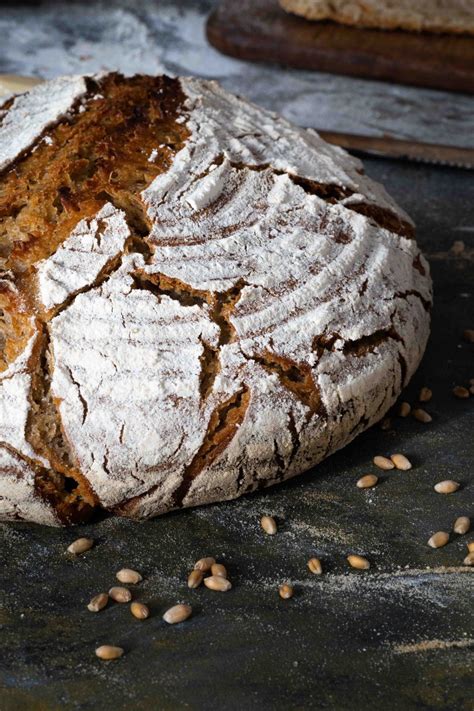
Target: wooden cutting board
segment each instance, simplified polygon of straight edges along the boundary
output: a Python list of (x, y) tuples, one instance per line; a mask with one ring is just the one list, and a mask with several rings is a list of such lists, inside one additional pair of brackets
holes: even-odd
[(274, 62), (295, 67), (461, 92), (474, 93), (474, 38), (466, 36), (420, 34), (401, 31), (385, 31), (359, 29), (328, 22), (313, 22), (288, 14), (279, 7), (278, 0), (223, 0), (208, 20), (207, 35), (211, 44), (224, 53), (242, 59)]

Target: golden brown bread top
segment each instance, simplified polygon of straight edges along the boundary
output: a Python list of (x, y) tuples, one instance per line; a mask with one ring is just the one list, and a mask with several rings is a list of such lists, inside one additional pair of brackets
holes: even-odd
[[(30, 150), (22, 154), (0, 174), (0, 372), (6, 370), (24, 350), (35, 332), (39, 332), (28, 366), (32, 374), (31, 407), (25, 435), (36, 453), (51, 462), (53, 469), (46, 469), (33, 461), (29, 462), (35, 473), (35, 487), (39, 495), (51, 504), (62, 522), (83, 519), (96, 501), (91, 487), (69, 457), (54, 402), (49, 391), (47, 359), (49, 342), (45, 325), (55, 313), (44, 310), (36, 293), (36, 264), (55, 253), (82, 219), (94, 217), (107, 202), (125, 208), (131, 230), (142, 236), (150, 230), (139, 195), (157, 175), (166, 170), (187, 136), (186, 126), (176, 122), (184, 97), (178, 81), (167, 77), (137, 76), (129, 80), (118, 74), (110, 74), (102, 79), (87, 79), (87, 95), (80, 98), (67, 116), (39, 137)], [(3, 104), (3, 110), (11, 108), (12, 99)]]
[[(139, 194), (157, 175), (166, 170), (187, 136), (186, 126), (175, 122), (184, 98), (178, 81), (167, 77), (137, 76), (129, 80), (118, 74), (111, 74), (102, 79), (88, 79), (88, 95), (74, 109), (69, 118), (63, 120), (45, 134), (30, 152), (22, 156), (0, 176), (0, 254), (2, 270), (9, 273), (6, 280), (0, 283), (0, 305), (3, 315), (0, 325), (0, 370), (4, 370), (21, 353), (32, 333), (31, 316), (45, 320), (36, 304), (34, 283), (35, 263), (52, 255), (81, 219), (94, 216), (107, 201), (126, 208), (129, 221), (135, 219), (135, 229), (139, 232), (148, 231)], [(153, 160), (148, 160), (153, 150)]]

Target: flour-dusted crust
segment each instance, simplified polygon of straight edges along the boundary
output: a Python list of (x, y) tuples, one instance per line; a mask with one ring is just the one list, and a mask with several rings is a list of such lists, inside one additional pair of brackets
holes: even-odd
[[(229, 499), (304, 472), (383, 417), (418, 366), (428, 337), (431, 288), (428, 266), (414, 242), (412, 222), (381, 187), (365, 176), (360, 162), (316, 136), (223, 91), (216, 83), (199, 80), (110, 76), (49, 82), (52, 96), (60, 90), (71, 100), (46, 127), (39, 87), (6, 106), (3, 122), (17, 127), (19, 147), (0, 175), (0, 195), (31, 179), (33, 205), (39, 180), (47, 220), (40, 221), (29, 207), (9, 212), (0, 234), (4, 257), (2, 342), (4, 364), (0, 386), (0, 516), (52, 524), (81, 520), (97, 508), (143, 519), (176, 508)], [(0, 123), (0, 156), (7, 153)], [(34, 239), (28, 236), (32, 219), (35, 227)], [(22, 137), (24, 113), (29, 117)], [(14, 115), (20, 100), (23, 113)]]
[(90, 220), (81, 220), (66, 240), (53, 254), (36, 265), (38, 296), (43, 308), (48, 311), (61, 306), (69, 299), (96, 281), (103, 270), (108, 268), (122, 257), (127, 240), (131, 235), (124, 213), (116, 209), (110, 203), (106, 203), (102, 209)]
[(411, 31), (423, 31), (437, 33), (474, 34), (474, 5), (471, 0), (309, 0), (280, 0), (281, 6), (287, 11), (312, 20), (333, 20), (343, 24), (388, 30), (399, 29)]
[(56, 512), (54, 507), (42, 493), (38, 491), (36, 481), (38, 477), (38, 471), (37, 467), (14, 451), (5, 446), (0, 444), (0, 520), (20, 521), (26, 520), (41, 524), (55, 526), (60, 525), (61, 521)]
[(31, 148), (43, 131), (65, 116), (71, 110), (75, 102), (86, 93), (86, 85), (83, 77), (64, 77), (54, 81), (38, 85), (34, 90), (14, 98), (6, 103), (8, 110), (0, 109), (0, 170), (4, 169), (22, 153)]

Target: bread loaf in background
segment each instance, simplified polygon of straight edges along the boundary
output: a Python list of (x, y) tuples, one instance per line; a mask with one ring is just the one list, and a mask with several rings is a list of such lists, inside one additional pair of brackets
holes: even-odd
[(389, 30), (400, 29), (419, 32), (450, 33), (461, 33), (474, 34), (474, 2), (470, 0), (280, 0), (281, 6), (287, 11), (312, 20), (331, 20), (341, 23), (361, 27)]
[(140, 519), (178, 508), (228, 499), (276, 483), (307, 470), (383, 417), (418, 366), (428, 337), (431, 288), (428, 265), (415, 243), (413, 223), (380, 186), (365, 176), (361, 162), (321, 140), (314, 131), (301, 129), (222, 90), (217, 83), (195, 79), (108, 74), (95, 77), (67, 77), (53, 80), (5, 101), (0, 110), (0, 518), (56, 525), (83, 521), (99, 510)]

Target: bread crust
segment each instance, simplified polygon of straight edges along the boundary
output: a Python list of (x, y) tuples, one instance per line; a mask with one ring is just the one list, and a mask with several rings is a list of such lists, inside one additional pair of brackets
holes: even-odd
[[(84, 94), (77, 96), (78, 78), (59, 81), (71, 104), (65, 113), (58, 86), (52, 88), (62, 108), (54, 120), (28, 112), (28, 133), (0, 175), (0, 234), (4, 266), (3, 370), (0, 374), (0, 440), (9, 456), (0, 461), (0, 479), (12, 493), (0, 516), (53, 524), (76, 522), (101, 509), (143, 519), (178, 508), (229, 499), (291, 477), (315, 465), (383, 416), (416, 369), (428, 338), (431, 289), (428, 266), (416, 246), (412, 221), (379, 186), (365, 176), (359, 161), (323, 142), (315, 132), (304, 130), (223, 91), (216, 83), (194, 79), (106, 76), (82, 79)], [(0, 157), (13, 123), (21, 135), (22, 119), (13, 100), (0, 123)], [(45, 93), (21, 100), (22, 108), (43, 106), (49, 85), (31, 91)], [(12, 486), (12, 456), (21, 490)]]
[(474, 34), (474, 7), (469, 0), (419, 0), (415, 2), (404, 0), (354, 0), (344, 0), (280, 0), (281, 6), (287, 11), (312, 20), (332, 20), (346, 25), (387, 30), (399, 29), (420, 32), (466, 34)]

